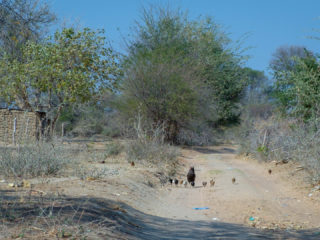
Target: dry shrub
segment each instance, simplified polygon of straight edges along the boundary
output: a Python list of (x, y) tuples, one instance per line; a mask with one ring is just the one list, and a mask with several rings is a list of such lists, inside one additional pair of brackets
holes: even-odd
[(267, 161), (274, 160), (281, 161), (285, 160), (298, 162), (308, 170), (312, 178), (312, 181), (318, 181), (320, 177), (320, 122), (305, 123), (294, 120), (282, 119), (272, 117), (266, 120), (258, 119), (255, 120), (245, 121), (242, 125), (238, 135), (238, 139), (241, 153), (253, 153), (256, 158)]
[(113, 142), (111, 143), (106, 145), (105, 153), (105, 157), (110, 157), (119, 155), (123, 150), (123, 145), (118, 142)]
[(1, 174), (7, 177), (31, 177), (46, 176), (55, 175), (59, 172), (71, 161), (66, 155), (62, 145), (56, 141), (52, 141), (48, 142), (44, 141), (30, 141), (24, 144), (19, 144), (16, 146), (4, 146), (0, 148), (0, 174)]
[(127, 157), (128, 161), (143, 161), (154, 164), (159, 165), (171, 164), (175, 164), (177, 160), (178, 153), (178, 149), (165, 142), (165, 128), (162, 124), (154, 127), (149, 127), (143, 126), (141, 117), (138, 116), (134, 127), (136, 135), (135, 139), (128, 142), (126, 149)]
[(206, 124), (192, 124), (192, 126), (188, 129), (181, 129), (178, 135), (178, 143), (182, 145), (193, 146), (205, 146), (213, 144), (218, 144), (216, 143), (220, 141), (220, 134), (219, 134), (217, 129), (214, 129)]
[(81, 165), (79, 165), (79, 166), (75, 168), (75, 175), (81, 179), (82, 180), (90, 179), (94, 180), (97, 179), (101, 179), (107, 176), (119, 175), (119, 171), (116, 169), (110, 169), (106, 167), (101, 168), (95, 167), (89, 167)]
[[(49, 194), (45, 196), (31, 196), (22, 192), (19, 195), (10, 197), (10, 201), (6, 200), (4, 195), (0, 199), (0, 205), (1, 209), (0, 214), (0, 219), (3, 223), (0, 227), (0, 239), (91, 239), (92, 236), (95, 236), (95, 232), (99, 232), (99, 226), (105, 222), (97, 216), (92, 217), (92, 206), (95, 202), (90, 203), (91, 199), (87, 199), (83, 198), (79, 199), (75, 198), (69, 198), (61, 196), (56, 196), (56, 194)], [(86, 215), (91, 214), (91, 221)]]

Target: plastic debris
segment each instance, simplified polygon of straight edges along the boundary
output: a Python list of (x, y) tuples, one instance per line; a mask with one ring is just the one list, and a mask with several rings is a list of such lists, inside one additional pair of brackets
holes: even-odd
[(249, 219), (250, 221), (254, 221), (256, 219), (254, 217), (250, 217)]
[(311, 190), (311, 192), (320, 191), (320, 185), (316, 186)]
[(215, 218), (212, 218), (213, 221), (219, 221), (219, 218), (213, 217)]
[(311, 193), (307, 196), (311, 197), (313, 194)]
[(196, 210), (206, 210), (210, 208), (208, 207), (196, 207), (192, 209)]

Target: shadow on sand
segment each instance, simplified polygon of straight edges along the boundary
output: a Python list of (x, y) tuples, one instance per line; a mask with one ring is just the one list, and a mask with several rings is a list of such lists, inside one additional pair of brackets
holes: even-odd
[(196, 151), (200, 153), (207, 154), (229, 154), (236, 153), (236, 151), (234, 149), (225, 147), (217, 150), (218, 149), (213, 149), (206, 147), (192, 147), (192, 150)]
[[(112, 230), (112, 236), (120, 236), (116, 239), (181, 239), (320, 239), (319, 230), (313, 229), (293, 232), (283, 231), (259, 230), (241, 225), (218, 222), (203, 221), (177, 220), (149, 215), (137, 210), (126, 204), (117, 202), (111, 200), (95, 198), (74, 198), (64, 197), (56, 201), (54, 205), (50, 204), (51, 199), (47, 199), (43, 198), (39, 199), (33, 198), (31, 202), (39, 202), (36, 204), (22, 204), (16, 199), (18, 204), (14, 204), (10, 206), (10, 211), (15, 212), (16, 215), (25, 222), (30, 222), (39, 216), (39, 208), (41, 207), (43, 213), (51, 211), (52, 216), (57, 216), (60, 220), (68, 217), (72, 217), (72, 224), (84, 224), (89, 223), (93, 226), (95, 224), (104, 229), (101, 239), (110, 239), (110, 233)], [(8, 205), (4, 205), (1, 200), (0, 212), (3, 222), (17, 224), (16, 220), (7, 219)], [(9, 199), (5, 196), (7, 192), (0, 191), (2, 200)]]

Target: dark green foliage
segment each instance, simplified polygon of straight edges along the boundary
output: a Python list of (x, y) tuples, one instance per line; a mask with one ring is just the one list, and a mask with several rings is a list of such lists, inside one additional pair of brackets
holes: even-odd
[(320, 74), (318, 57), (305, 49), (305, 57), (292, 57), (295, 63), (293, 68), (273, 72), (276, 79), (275, 88), (275, 96), (280, 107), (283, 113), (304, 120), (311, 120), (317, 118), (319, 115), (320, 89)]
[(0, 60), (0, 95), (6, 98), (7, 102), (13, 103), (22, 109), (35, 111), (44, 106), (47, 108), (47, 117), (51, 118), (51, 130), (53, 130), (56, 122), (63, 108), (80, 103), (84, 103), (95, 100), (97, 96), (109, 90), (113, 90), (116, 86), (115, 76), (120, 74), (116, 58), (118, 57), (107, 44), (102, 30), (95, 31), (85, 28), (82, 30), (76, 30), (72, 28), (65, 28), (60, 31), (56, 31), (53, 37), (39, 43), (30, 41), (21, 48), (21, 53), (24, 61), (12, 59), (10, 54), (5, 53)]
[(237, 49), (230, 48), (230, 40), (220, 27), (214, 23), (211, 18), (205, 18), (194, 21), (189, 20), (185, 14), (178, 11), (174, 12), (168, 9), (158, 8), (143, 12), (142, 22), (136, 25), (136, 38), (129, 44), (128, 55), (123, 60), (124, 77), (122, 81), (122, 95), (120, 108), (130, 119), (139, 112), (147, 119), (156, 124), (166, 124), (167, 139), (176, 142), (181, 129), (190, 128), (196, 120), (200, 125), (204, 123), (211, 126), (237, 120), (239, 113), (238, 104), (246, 84), (245, 72), (241, 68), (242, 58), (238, 57)]
[(113, 100), (113, 94), (106, 94), (99, 97), (99, 101), (91, 101), (87, 103), (74, 105), (70, 107), (65, 108), (62, 112), (59, 118), (57, 130), (60, 132), (60, 129), (62, 129), (62, 123), (64, 126), (64, 134), (68, 136), (86, 136), (86, 137), (95, 135), (100, 134), (107, 137), (119, 137), (124, 132), (125, 125), (119, 118), (119, 113), (115, 110), (111, 108)]

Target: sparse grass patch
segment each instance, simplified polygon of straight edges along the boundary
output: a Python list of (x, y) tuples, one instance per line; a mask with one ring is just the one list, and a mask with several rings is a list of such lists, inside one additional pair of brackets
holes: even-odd
[(157, 140), (150, 138), (146, 138), (142, 139), (138, 139), (133, 141), (128, 142), (126, 147), (127, 159), (129, 161), (135, 161), (149, 165), (155, 166), (160, 170), (164, 172), (169, 176), (173, 176), (176, 174), (178, 162), (177, 158), (179, 154), (179, 152), (177, 148), (163, 142), (158, 142)]
[(135, 136), (136, 138), (130, 141), (126, 145), (126, 157), (129, 162), (134, 161), (140, 162), (153, 165), (166, 171), (169, 175), (173, 176), (175, 174), (178, 161), (177, 158), (179, 154), (178, 148), (175, 147), (165, 142), (165, 136), (164, 125), (154, 126), (153, 127), (147, 126), (143, 126), (141, 118), (138, 115), (134, 128), (136, 133)]
[[(56, 197), (55, 195), (37, 196), (28, 197), (26, 194), (21, 192), (14, 196), (11, 196), (10, 201), (4, 200), (4, 195), (0, 200), (1, 213), (0, 218), (1, 222), (3, 223), (0, 228), (0, 237), (6, 239), (91, 239), (95, 234), (99, 228), (104, 222), (105, 218), (103, 219), (97, 215), (93, 216), (91, 211), (95, 206), (95, 201), (89, 203), (91, 199), (79, 198)], [(97, 207), (103, 208), (102, 204)], [(25, 200), (21, 201), (22, 196)], [(106, 209), (110, 211), (110, 208)]]
[(87, 152), (85, 155), (85, 153), (82, 155), (86, 156), (87, 161), (89, 162), (98, 163), (104, 161), (106, 158), (105, 153), (102, 151), (94, 151), (92, 152)]
[(129, 161), (144, 161), (155, 164), (168, 163), (172, 163), (176, 162), (176, 159), (178, 155), (178, 150), (174, 147), (164, 143), (162, 144), (157, 143), (150, 141), (142, 141), (136, 140), (138, 141), (133, 141), (128, 143), (127, 148), (127, 157)]
[(246, 122), (242, 125), (238, 135), (239, 139), (238, 140), (240, 147), (240, 153), (250, 154), (251, 153), (258, 159), (265, 161), (270, 161), (275, 160), (280, 162), (283, 161), (294, 161), (302, 165), (309, 173), (311, 182), (316, 182), (320, 180), (320, 159), (319, 155), (320, 151), (320, 122), (305, 123), (294, 120), (269, 118), (271, 119), (265, 120), (260, 119), (255, 121), (251, 120)]
[(211, 169), (208, 173), (213, 175), (217, 175), (223, 173), (223, 171), (222, 170), (214, 169), (212, 171)]
[(116, 156), (120, 154), (121, 153), (123, 149), (123, 145), (118, 142), (113, 142), (111, 143), (106, 145), (105, 156), (107, 158), (112, 156)]
[(103, 178), (107, 176), (118, 175), (119, 173), (117, 169), (110, 169), (106, 167), (101, 168), (95, 167), (88, 167), (80, 165), (79, 167), (75, 169), (75, 175), (81, 179), (82, 180), (95, 180)]
[(124, 147), (121, 143), (117, 142), (106, 143), (101, 149), (101, 147), (97, 148), (94, 148), (94, 145), (90, 144), (92, 145), (87, 144), (85, 145), (86, 147), (85, 148), (78, 157), (81, 161), (89, 162), (94, 163), (107, 163), (105, 162), (112, 163), (119, 162), (117, 159), (121, 152), (123, 151)]
[(14, 147), (4, 146), (0, 148), (0, 173), (6, 177), (34, 177), (51, 176), (56, 175), (63, 170), (66, 165), (71, 162), (70, 158), (65, 153), (63, 146), (59, 143), (55, 142), (50, 142), (38, 141), (40, 142), (35, 142), (18, 145)]

